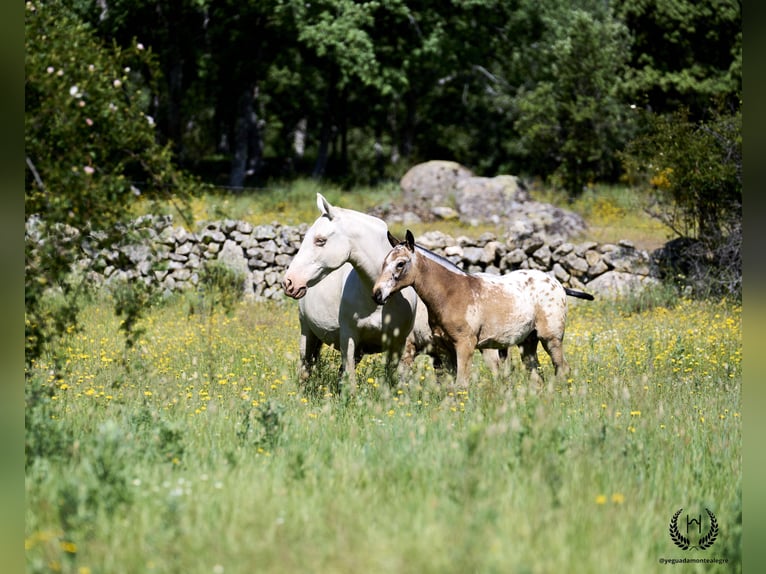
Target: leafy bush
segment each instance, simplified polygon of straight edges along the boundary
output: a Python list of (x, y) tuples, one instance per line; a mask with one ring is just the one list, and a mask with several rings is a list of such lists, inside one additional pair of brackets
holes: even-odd
[(102, 45), (88, 26), (78, 19), (64, 0), (43, 0), (26, 4), (25, 31), (25, 162), (26, 166), (25, 199), (27, 230), (25, 249), (26, 361), (39, 356), (45, 343), (75, 320), (77, 305), (68, 307), (65, 320), (49, 314), (42, 300), (51, 289), (60, 289), (67, 299), (83, 287), (83, 282), (67, 282), (83, 237), (100, 230), (117, 239), (119, 232), (113, 228), (137, 197), (184, 199), (193, 184), (173, 167), (170, 147), (160, 145), (156, 137), (153, 118), (148, 114), (157, 68), (151, 51), (135, 41), (129, 48)]
[(634, 184), (649, 186), (653, 190), (656, 202), (653, 214), (669, 227), (681, 240), (666, 249), (660, 262), (667, 274), (691, 286), (697, 294), (741, 294), (741, 263), (742, 159), (741, 111), (729, 114), (714, 110), (709, 121), (692, 122), (684, 110), (675, 114), (649, 117), (649, 131), (633, 141), (623, 156), (627, 174)]

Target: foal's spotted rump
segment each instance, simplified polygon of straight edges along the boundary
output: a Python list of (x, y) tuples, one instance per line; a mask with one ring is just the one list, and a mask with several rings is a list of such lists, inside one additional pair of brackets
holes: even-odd
[(412, 286), (426, 305), (432, 330), (443, 338), (445, 345), (453, 351), (457, 362), (457, 383), (464, 386), (468, 383), (473, 349), (504, 348), (519, 344), (523, 362), (534, 378), (539, 378), (536, 349), (539, 340), (550, 356), (557, 375), (567, 374), (568, 366), (563, 353), (563, 341), (567, 312), (567, 294), (592, 299), (588, 294), (564, 288), (560, 283), (540, 270), (518, 270), (502, 276), (474, 275), (469, 274), (429, 251), (416, 246), (411, 232), (407, 231), (406, 241), (397, 243), (390, 237), (393, 248), (384, 261), (381, 273), (373, 288), (373, 297), (380, 305), (394, 293), (407, 286)]
[(473, 304), (472, 315), (486, 308), (483, 316), (485, 324), (475, 326), (479, 330), (478, 349), (487, 346), (507, 346), (518, 344), (534, 330), (540, 338), (544, 340), (559, 334), (563, 337), (567, 314), (566, 293), (560, 283), (541, 271), (533, 270), (519, 270), (496, 278), (484, 277), (483, 294), (483, 302)]

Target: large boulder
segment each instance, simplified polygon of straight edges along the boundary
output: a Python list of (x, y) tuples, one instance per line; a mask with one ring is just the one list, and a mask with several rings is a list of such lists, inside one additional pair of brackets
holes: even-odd
[(587, 224), (581, 216), (573, 212), (546, 203), (531, 200), (515, 203), (509, 211), (504, 214), (506, 220), (509, 224), (509, 234), (514, 235), (519, 238), (523, 238), (529, 235), (536, 235), (544, 237), (549, 242), (559, 239), (563, 240), (580, 235), (587, 229)]
[(395, 205), (391, 203), (376, 208), (370, 213), (391, 223), (408, 223), (412, 221), (426, 221), (458, 219), (471, 225), (490, 224), (506, 226), (509, 235), (521, 240), (535, 235), (547, 241), (564, 240), (578, 235), (586, 230), (586, 224), (582, 217), (572, 212), (544, 203), (531, 200), (528, 191), (517, 177), (510, 175), (500, 175), (493, 177), (477, 177), (467, 168), (455, 162), (434, 160), (413, 166), (401, 179), (400, 185), (404, 193), (402, 202)]
[(473, 172), (458, 163), (452, 161), (432, 160), (414, 166), (407, 171), (400, 181), (400, 185), (404, 193), (404, 199), (406, 203), (419, 203), (426, 200), (431, 205), (450, 205), (454, 196), (458, 182), (474, 176)]
[(636, 294), (648, 289), (658, 286), (661, 282), (656, 278), (651, 276), (639, 275), (627, 272), (613, 270), (602, 274), (589, 282), (586, 287), (589, 292), (598, 297), (613, 298), (623, 297), (630, 294)]
[(521, 202), (529, 200), (529, 194), (520, 184), (517, 177), (509, 175), (502, 175), (491, 178), (485, 177), (465, 177), (456, 181), (454, 198), (458, 213), (461, 219), (468, 222), (486, 222), (499, 223)]

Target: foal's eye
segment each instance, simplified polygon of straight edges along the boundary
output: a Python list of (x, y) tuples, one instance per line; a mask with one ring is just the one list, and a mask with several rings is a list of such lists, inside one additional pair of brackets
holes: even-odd
[(396, 269), (399, 271), (400, 271), (404, 268), (405, 264), (405, 261), (398, 261), (396, 265)]

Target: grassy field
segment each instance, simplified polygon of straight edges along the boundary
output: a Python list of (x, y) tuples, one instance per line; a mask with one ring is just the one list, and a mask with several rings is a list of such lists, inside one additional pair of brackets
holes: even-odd
[[(108, 294), (97, 295), (84, 306), (81, 329), (74, 329), (27, 373), (25, 549), (27, 572), (100, 573), (488, 573), (734, 571), (741, 570), (742, 372), (741, 304), (730, 301), (691, 301), (665, 290), (617, 302), (572, 300), (564, 348), (573, 371), (568, 381), (554, 381), (549, 357), (540, 351), (545, 387), (530, 386), (514, 353), (508, 374), (494, 379), (477, 356), (470, 388), (458, 392), (436, 374), (424, 356), (395, 388), (386, 384), (380, 357), (366, 357), (358, 367), (359, 393), (351, 399), (335, 387), (339, 354), (325, 348), (317, 374), (304, 386), (297, 381), (298, 339), (297, 303), (287, 300), (265, 303), (243, 301), (225, 310), (212, 293), (203, 290), (171, 297), (147, 308), (132, 346), (127, 346)], [(337, 204), (362, 209), (396, 198), (396, 190), (378, 189), (359, 195), (307, 183), (246, 197), (206, 196), (192, 204), (195, 219), (237, 218), (259, 223), (277, 220), (293, 224), (315, 219), (314, 195), (319, 189)], [(589, 218), (591, 237), (611, 242), (624, 237), (643, 245), (659, 241), (658, 229), (641, 210), (644, 200), (612, 187), (589, 192), (569, 207)], [(703, 516), (701, 534), (714, 532), (704, 509), (713, 511), (718, 529), (710, 548), (681, 550), (669, 535), (669, 524), (680, 508), (676, 526), (696, 545), (701, 535), (687, 530), (687, 520)], [(665, 560), (706, 559), (719, 562), (666, 566)], [(444, 232), (474, 234), (471, 229), (454, 228)], [(542, 194), (536, 198), (556, 202), (559, 198)]]
[[(339, 355), (327, 348), (318, 376), (305, 388), (297, 383), (297, 306), (293, 303), (239, 303), (229, 314), (196, 298), (201, 296), (179, 296), (151, 309), (141, 325), (146, 331), (127, 350), (107, 300), (88, 304), (81, 331), (71, 333), (58, 349), (63, 368), (53, 376), (50, 364), (38, 364), (30, 380), (35, 387), (49, 390), (28, 413), (26, 552), (28, 572), (100, 573), (401, 572), (663, 572), (662, 558), (728, 558), (728, 564), (685, 565), (684, 571), (737, 571), (741, 557), (741, 306), (724, 301), (703, 303), (678, 299), (668, 308), (651, 301), (573, 303), (565, 346), (573, 371), (570, 381), (553, 383), (549, 359), (541, 352), (546, 388), (530, 387), (512, 355), (513, 372), (495, 381), (477, 358), (472, 386), (464, 393), (441, 384), (423, 357), (398, 388), (385, 385), (381, 360), (367, 357), (360, 366), (361, 391), (351, 400), (332, 391)], [(710, 508), (720, 527), (716, 542), (707, 550), (681, 550), (671, 541), (667, 526), (679, 508), (693, 517)]]

